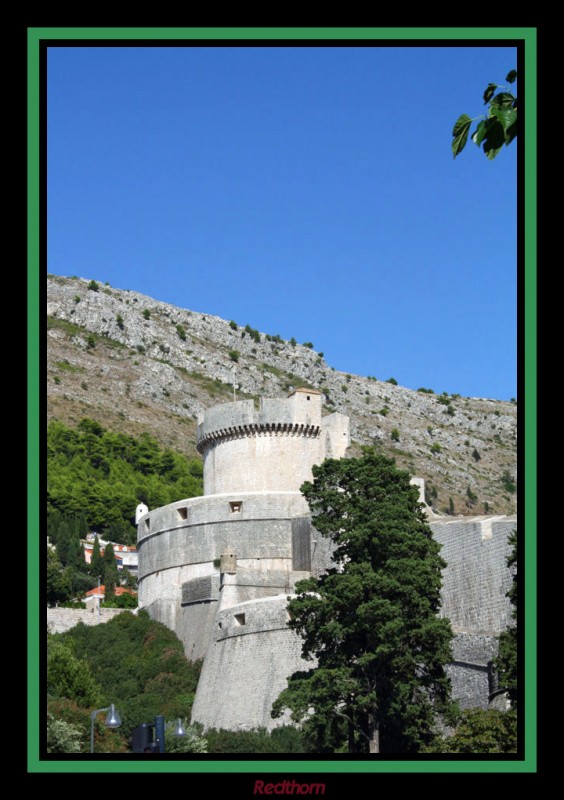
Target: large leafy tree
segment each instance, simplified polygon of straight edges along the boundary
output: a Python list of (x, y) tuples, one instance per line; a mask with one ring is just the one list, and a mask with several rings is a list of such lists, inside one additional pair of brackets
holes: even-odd
[(307, 739), (316, 741), (318, 750), (334, 751), (346, 741), (349, 751), (388, 752), (414, 752), (431, 739), (436, 712), (448, 708), (450, 685), (444, 669), (451, 657), (452, 632), (449, 621), (438, 617), (442, 569), (446, 566), (439, 554), (440, 546), (433, 538), (418, 501), (418, 490), (410, 484), (409, 474), (396, 468), (393, 461), (367, 448), (360, 459), (328, 460), (313, 469), (314, 482), (306, 482), (301, 489), (309, 504), (315, 528), (335, 542), (334, 567), (318, 579), (311, 578), (296, 585), (297, 595), (289, 601), (290, 627), (303, 636), (303, 657), (318, 662), (311, 670), (295, 673), (273, 706), (273, 716), (279, 716), (288, 707), (294, 720), (303, 722)]
[[(481, 146), (486, 157), (491, 160), (495, 158), (504, 146), (508, 145), (516, 138), (518, 131), (518, 99), (510, 92), (506, 91), (506, 88), (490, 82), (484, 92), (483, 97), (484, 104), (489, 106), (487, 115), (472, 118), (463, 113), (457, 120), (452, 131), (452, 148), (454, 159), (466, 146), (472, 122), (480, 120), (471, 137), (472, 141), (479, 147)], [(517, 70), (511, 70), (506, 77), (507, 83), (512, 84), (517, 80)]]

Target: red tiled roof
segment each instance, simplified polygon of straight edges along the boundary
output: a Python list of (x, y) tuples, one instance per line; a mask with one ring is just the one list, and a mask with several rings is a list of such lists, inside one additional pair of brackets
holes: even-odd
[[(90, 591), (86, 592), (86, 596), (92, 596), (105, 595), (105, 585), (100, 585), (100, 587), (96, 587)], [(116, 587), (115, 592), (115, 596), (120, 596), (124, 594), (130, 594), (136, 596), (137, 592), (131, 589), (124, 587)]]

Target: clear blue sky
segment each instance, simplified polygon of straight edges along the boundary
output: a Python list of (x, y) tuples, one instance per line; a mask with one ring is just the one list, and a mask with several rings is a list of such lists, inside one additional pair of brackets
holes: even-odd
[(334, 368), (384, 380), (393, 375), (403, 386), (502, 399), (516, 396), (516, 148), (513, 144), (490, 163), (471, 142), (455, 162), (450, 149), (452, 124), (463, 111), (474, 117), (483, 112), (482, 93), (489, 82), (501, 83), (517, 61), (513, 47), (423, 47), (135, 47), (48, 48), (48, 271), (91, 278), (281, 336), (312, 342)]

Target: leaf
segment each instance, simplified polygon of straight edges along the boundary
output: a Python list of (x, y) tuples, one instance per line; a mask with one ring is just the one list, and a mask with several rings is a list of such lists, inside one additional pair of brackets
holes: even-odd
[(493, 160), (502, 148), (505, 143), (505, 129), (498, 119), (494, 115), (486, 120), (486, 134), (484, 138), (483, 150), (489, 160)]
[(483, 96), (484, 104), (488, 103), (493, 95), (498, 85), (493, 83), (489, 83), (488, 86), (484, 92)]
[(512, 83), (516, 80), (517, 76), (517, 71), (513, 69), (508, 74), (505, 79), (508, 83)]
[(505, 92), (501, 92), (491, 99), (491, 106), (498, 108), (508, 108), (513, 107), (516, 98), (510, 93)]
[(502, 108), (492, 107), (492, 113), (503, 126), (505, 134), (507, 134), (508, 129), (516, 123), (517, 117), (517, 111), (513, 108)]
[(462, 114), (456, 122), (453, 128), (452, 134), (454, 138), (452, 144), (453, 157), (455, 158), (464, 148), (467, 142), (469, 131), (472, 121), (466, 114)]
[(486, 134), (486, 121), (482, 120), (478, 125), (471, 138), (477, 146), (480, 146)]

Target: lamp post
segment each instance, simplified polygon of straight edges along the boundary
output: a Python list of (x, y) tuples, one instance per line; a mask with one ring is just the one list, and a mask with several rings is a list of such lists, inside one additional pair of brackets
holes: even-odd
[(121, 719), (113, 704), (110, 705), (112, 706), (92, 711), (91, 714), (91, 733), (90, 752), (94, 754), (94, 723), (97, 715), (108, 710), (110, 713), (106, 716), (105, 725), (109, 728), (116, 728), (121, 726)]

